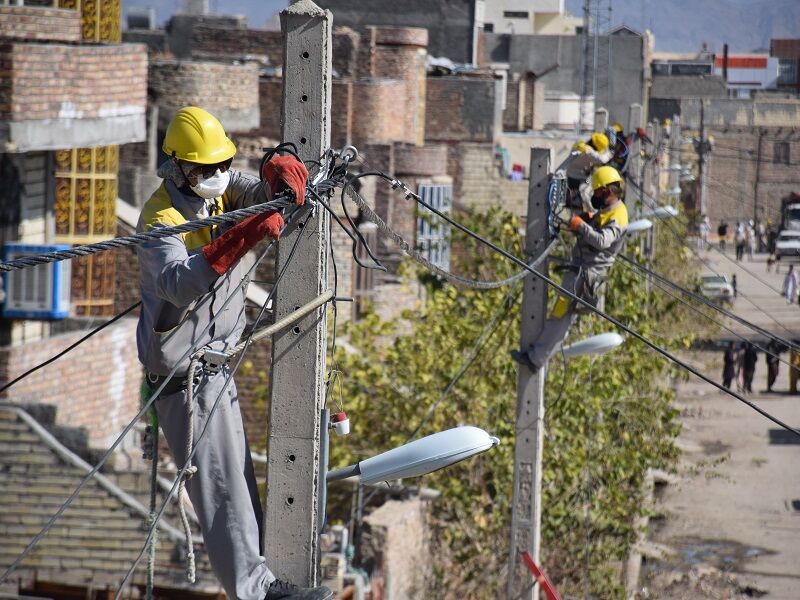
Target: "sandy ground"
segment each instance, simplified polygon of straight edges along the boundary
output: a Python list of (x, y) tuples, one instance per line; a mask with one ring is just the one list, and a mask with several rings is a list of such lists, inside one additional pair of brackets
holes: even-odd
[[(679, 441), (683, 452), (678, 481), (657, 489), (656, 518), (652, 519), (650, 540), (675, 551), (661, 560), (646, 560), (638, 598), (731, 598), (762, 597), (778, 600), (800, 599), (800, 440), (733, 398), (694, 377), (678, 386), (678, 401), (683, 429)], [(706, 255), (720, 273), (737, 273), (740, 288), (754, 303), (738, 298), (732, 309), (739, 315), (785, 337), (800, 337), (800, 305), (788, 306), (778, 293), (767, 288), (734, 264), (711, 252)], [(793, 427), (800, 427), (800, 395), (789, 393), (789, 366), (781, 364), (775, 393), (766, 393), (766, 364), (762, 353), (757, 364), (754, 393), (747, 398)], [(722, 357), (721, 352), (694, 352), (685, 357), (715, 379), (721, 377)], [(779, 289), (786, 267), (778, 274), (765, 272), (764, 255), (743, 265)], [(723, 340), (733, 337), (723, 332)], [(745, 333), (740, 325), (734, 330)]]

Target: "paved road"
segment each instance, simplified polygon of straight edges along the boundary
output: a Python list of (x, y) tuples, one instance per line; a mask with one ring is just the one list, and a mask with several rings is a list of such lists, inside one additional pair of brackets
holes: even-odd
[[(667, 486), (660, 495), (659, 508), (667, 515), (663, 522), (655, 521), (652, 539), (678, 550), (678, 555), (667, 568), (686, 573), (700, 561), (735, 575), (741, 584), (765, 591), (768, 599), (792, 600), (800, 597), (800, 441), (731, 397), (696, 379), (678, 386), (678, 401), (683, 429), (679, 442), (684, 449), (679, 483)], [(734, 311), (756, 324), (785, 336), (800, 338), (800, 305), (788, 306), (778, 293), (767, 288), (738, 266), (715, 253), (704, 254), (718, 271), (729, 275), (736, 273), (740, 290), (756, 304), (757, 308), (740, 297), (735, 302)], [(800, 396), (788, 394), (788, 367), (782, 363), (776, 389), (785, 393), (769, 394), (762, 391), (766, 389), (766, 363), (760, 354), (751, 400), (793, 426), (800, 427)], [(707, 373), (720, 377), (722, 368), (721, 353), (696, 351), (687, 357)], [(765, 273), (765, 256), (757, 256), (754, 262), (745, 261), (743, 265), (779, 290), (787, 267), (782, 266), (781, 273)], [(692, 597), (721, 597), (711, 590), (707, 596), (697, 595)], [(745, 329), (737, 325), (736, 330), (745, 334)]]

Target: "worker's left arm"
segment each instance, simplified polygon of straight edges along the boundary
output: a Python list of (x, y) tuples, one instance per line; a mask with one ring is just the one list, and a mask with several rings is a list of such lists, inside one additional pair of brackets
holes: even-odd
[(612, 219), (599, 229), (593, 228), (589, 223), (583, 222), (579, 229), (578, 228), (577, 233), (590, 246), (598, 250), (602, 250), (610, 248), (624, 233), (626, 228), (620, 225), (617, 221)]

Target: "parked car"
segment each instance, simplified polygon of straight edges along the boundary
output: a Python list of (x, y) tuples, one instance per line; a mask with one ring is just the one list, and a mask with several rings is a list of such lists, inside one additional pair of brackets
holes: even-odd
[(734, 298), (734, 292), (732, 284), (726, 275), (705, 274), (700, 277), (699, 290), (700, 294), (712, 301), (720, 304), (725, 303), (729, 304), (733, 302)]
[(800, 230), (782, 230), (779, 234), (775, 242), (775, 255), (776, 259), (787, 258), (791, 257), (795, 258), (800, 257)]

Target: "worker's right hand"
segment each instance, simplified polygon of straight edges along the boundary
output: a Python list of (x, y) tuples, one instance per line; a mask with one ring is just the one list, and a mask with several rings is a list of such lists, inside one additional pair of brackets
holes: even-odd
[(282, 187), (287, 187), (293, 191), (294, 195), (295, 204), (300, 205), (304, 205), (307, 180), (309, 175), (307, 169), (303, 163), (293, 156), (283, 156), (277, 155), (272, 158), (264, 165), (262, 175), (269, 184), (273, 194), (280, 192)]
[(585, 222), (581, 217), (577, 215), (573, 215), (569, 221), (569, 226), (570, 230), (577, 233)]
[(266, 236), (277, 240), (284, 225), (284, 221), (280, 213), (272, 211), (266, 211), (246, 218), (203, 248), (202, 252), (212, 269), (220, 276), (224, 273), (262, 239)]

